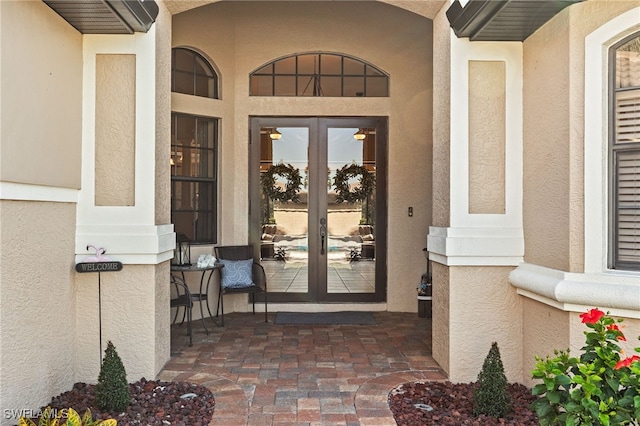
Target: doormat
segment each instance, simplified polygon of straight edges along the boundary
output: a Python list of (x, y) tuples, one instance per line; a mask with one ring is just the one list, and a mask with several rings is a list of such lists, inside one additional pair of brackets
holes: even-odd
[(288, 312), (277, 312), (274, 320), (274, 324), (289, 325), (375, 325), (376, 321), (372, 312), (348, 311), (340, 312), (318, 312), (310, 313)]

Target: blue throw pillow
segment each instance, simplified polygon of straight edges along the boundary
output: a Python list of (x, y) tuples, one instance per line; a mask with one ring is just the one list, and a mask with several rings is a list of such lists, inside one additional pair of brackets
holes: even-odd
[(234, 261), (236, 260), (231, 260), (219, 259), (219, 262), (223, 264), (224, 266), (222, 270), (222, 282), (221, 284), (223, 288), (245, 288), (253, 285), (252, 276), (252, 270), (253, 260), (251, 259)]

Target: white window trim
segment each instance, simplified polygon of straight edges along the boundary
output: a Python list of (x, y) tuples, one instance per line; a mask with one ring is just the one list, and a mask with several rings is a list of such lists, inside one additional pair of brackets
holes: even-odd
[(608, 241), (608, 179), (609, 171), (608, 167), (609, 113), (608, 95), (609, 89), (609, 48), (615, 43), (640, 29), (640, 8), (635, 8), (607, 22), (585, 38), (585, 148), (584, 185), (585, 193), (585, 273), (602, 273), (618, 275), (622, 278), (632, 276), (635, 281), (640, 274), (608, 269), (607, 265)]

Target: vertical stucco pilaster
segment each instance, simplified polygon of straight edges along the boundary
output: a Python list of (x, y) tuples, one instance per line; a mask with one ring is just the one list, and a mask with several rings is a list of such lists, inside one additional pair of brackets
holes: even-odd
[[(433, 56), (433, 167), (432, 214), (433, 226), (443, 228), (448, 227), (450, 222), (450, 150), (450, 83), (450, 50), (451, 30), (445, 14), (447, 7), (443, 8), (433, 20), (433, 37), (434, 41)], [(432, 350), (434, 359), (446, 372), (450, 371), (449, 360), (450, 347), (449, 340), (449, 313), (450, 309), (449, 298), (449, 268), (441, 263), (433, 263), (432, 340)]]
[[(137, 33), (130, 36), (84, 35), (83, 160), (82, 188), (78, 199), (76, 238), (76, 261), (81, 261), (87, 252), (87, 244), (106, 248), (108, 256), (125, 264), (122, 271), (103, 274), (102, 329), (104, 334), (103, 345), (111, 339), (119, 351), (131, 379), (155, 376), (169, 358), (169, 262), (175, 242), (169, 211), (169, 129), (170, 122), (168, 53), (157, 65), (156, 52), (168, 52), (170, 29), (164, 27), (170, 20), (163, 5), (159, 18), (147, 33)], [(95, 342), (100, 330), (99, 318), (94, 313), (97, 306), (96, 274), (77, 274), (77, 290), (78, 348), (77, 380), (91, 382), (97, 379), (99, 345)], [(119, 141), (111, 140), (119, 137), (131, 141), (133, 148), (128, 151), (133, 168), (122, 182), (114, 177), (114, 169), (113, 158), (105, 153), (105, 146), (117, 146)], [(113, 98), (101, 85), (120, 76), (130, 82), (121, 86), (134, 92)], [(113, 186), (124, 189), (128, 196), (124, 203), (116, 196), (110, 196), (108, 206), (96, 203)], [(128, 72), (124, 75), (113, 75), (116, 68), (104, 66), (104, 60), (121, 62), (124, 57)], [(129, 115), (105, 115), (104, 111), (111, 109), (130, 111)], [(114, 133), (98, 131), (106, 125), (120, 130)], [(88, 313), (85, 309), (89, 306), (94, 307)]]
[[(473, 42), (455, 37), (445, 17), (434, 22), (436, 30), (434, 52), (434, 99), (446, 94), (448, 105), (442, 105), (446, 112), (434, 108), (434, 225), (429, 229), (429, 258), (442, 266), (434, 267), (433, 355), (436, 361), (447, 370), (451, 381), (460, 382), (475, 380), (492, 342), (498, 342), (508, 376), (514, 380), (520, 380), (522, 368), (521, 349), (521, 304), (508, 280), (509, 272), (522, 261), (524, 246), (522, 231), (522, 51), (520, 43)], [(438, 72), (448, 73), (449, 81), (437, 81)], [(446, 139), (447, 146), (442, 146), (440, 138)], [(447, 84), (448, 91), (439, 86)]]
[[(164, 226), (171, 223), (171, 202), (170, 161), (171, 127), (171, 42), (172, 18), (163, 2), (157, 2), (159, 6), (159, 12), (154, 25), (155, 35), (155, 117), (155, 226)], [(154, 331), (156, 340), (154, 371), (158, 373), (170, 357), (170, 331), (169, 292), (170, 260), (166, 260), (155, 266), (155, 324)], [(173, 233), (172, 224), (169, 231)]]
[(450, 73), (451, 53), (450, 43), (452, 35), (445, 13), (447, 8), (443, 8), (433, 21), (433, 93), (433, 211), (432, 216), (433, 226), (442, 227), (449, 227), (450, 219), (450, 145), (450, 136), (451, 110), (450, 106), (451, 90), (451, 77)]
[[(158, 270), (163, 269), (157, 265), (140, 265), (124, 264), (122, 271), (101, 273), (99, 290), (97, 273), (88, 273), (78, 274), (76, 281), (77, 315), (77, 352), (78, 362), (75, 370), (76, 380), (91, 383), (97, 382), (100, 366), (100, 355), (104, 356), (104, 351), (108, 341), (112, 341), (121, 357), (127, 373), (128, 382), (132, 382), (144, 377), (155, 377), (166, 360), (158, 367), (156, 351), (167, 352), (162, 346), (170, 341), (162, 342), (158, 340), (158, 304), (166, 302), (165, 307), (169, 307), (169, 298), (162, 297), (157, 278)], [(167, 320), (169, 317), (169, 310), (165, 309)], [(102, 349), (100, 345), (100, 334), (102, 334)]]
[(434, 359), (446, 373), (450, 372), (450, 312), (451, 308), (450, 297), (450, 268), (445, 265), (434, 262), (432, 269), (433, 284), (432, 285), (432, 355)]
[(170, 167), (166, 166), (170, 163), (171, 125), (171, 42), (172, 18), (163, 2), (157, 2), (159, 6), (159, 13), (154, 24), (156, 41), (155, 46), (155, 98), (156, 102), (155, 115), (155, 137), (156, 141), (155, 148), (155, 224), (158, 225), (171, 223), (171, 196)]

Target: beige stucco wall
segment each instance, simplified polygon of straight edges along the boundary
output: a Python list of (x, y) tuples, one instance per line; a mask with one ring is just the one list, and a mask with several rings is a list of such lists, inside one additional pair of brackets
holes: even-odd
[(525, 262), (536, 264), (567, 271), (581, 271), (584, 266), (584, 221), (583, 214), (584, 148), (583, 144), (584, 134), (584, 38), (597, 27), (623, 12), (639, 5), (638, 1), (589, 0), (572, 6), (564, 10), (524, 42), (524, 200)]
[[(450, 50), (450, 28), (445, 13), (445, 6), (433, 20), (433, 46), (433, 129), (432, 220), (434, 226), (447, 227), (450, 222), (450, 170), (449, 166), (450, 156)], [(435, 360), (446, 371), (450, 371), (449, 350), (450, 325), (449, 320), (450, 309), (449, 292), (450, 283), (449, 268), (436, 262), (432, 262), (433, 291), (432, 312), (432, 352)]]
[[(571, 108), (569, 104), (570, 75), (569, 71), (571, 56), (568, 47), (569, 30), (567, 19), (567, 11), (554, 20), (563, 20), (565, 24), (549, 25), (525, 42), (524, 59), (524, 200), (525, 261), (565, 270), (569, 270), (570, 258), (570, 239), (571, 227), (569, 202), (571, 186), (570, 173), (570, 159), (571, 149), (570, 132)], [(553, 34), (548, 34), (548, 28), (553, 28)]]
[(523, 348), (523, 382), (530, 387), (535, 383), (530, 376), (535, 364), (535, 357), (539, 356), (543, 358), (547, 356), (553, 356), (554, 349), (563, 350), (570, 348), (570, 313), (562, 311), (528, 298), (522, 298), (523, 310), (523, 330), (522, 334)]
[[(0, 410), (37, 409), (53, 396), (69, 389), (75, 381), (76, 335), (73, 262), (75, 219), (75, 204), (69, 203), (14, 201), (1, 200), (0, 205), (0, 379)], [(2, 425), (17, 423), (17, 418), (7, 419), (3, 410)]]
[(450, 70), (451, 54), (450, 39), (451, 35), (449, 23), (445, 13), (447, 8), (445, 6), (434, 19), (433, 24), (434, 28), (433, 35), (434, 39), (433, 58), (433, 163), (433, 185), (432, 189), (433, 207), (433, 226), (446, 227), (450, 225), (450, 170), (449, 166), (450, 160), (450, 118), (451, 74)]
[[(75, 381), (96, 382), (101, 354), (98, 343), (97, 274), (77, 274), (73, 269), (77, 252), (85, 241), (76, 241), (79, 223), (80, 187), (93, 189), (93, 181), (81, 184), (82, 137), (96, 130), (93, 126), (83, 128), (83, 49), (87, 45), (82, 35), (40, 1), (0, 2), (0, 34), (2, 41), (0, 168), (2, 199), (0, 206), (0, 301), (0, 409), (18, 410), (37, 409), (53, 396), (69, 389)], [(127, 365), (130, 379), (155, 377), (169, 357), (169, 261), (141, 266), (125, 264), (124, 272), (102, 274), (104, 346), (112, 338)], [(162, 23), (156, 46), (165, 55), (157, 64), (158, 87), (163, 91), (156, 100), (144, 100), (145, 106), (164, 105), (153, 112), (163, 121), (156, 128), (163, 145), (155, 146), (156, 163), (169, 164), (170, 71), (170, 16), (162, 6), (156, 25)], [(121, 176), (117, 172), (122, 163), (116, 159), (124, 154), (116, 145), (112, 151), (98, 150), (96, 165), (101, 181), (98, 192), (103, 196)], [(156, 175), (158, 201), (155, 220), (161, 225), (169, 222), (169, 167), (144, 167)], [(107, 100), (109, 89), (101, 91), (99, 102), (109, 103), (111, 108), (131, 107), (135, 99), (130, 89), (137, 84), (129, 73), (129, 95)], [(124, 202), (112, 193), (97, 204), (132, 204), (134, 179), (129, 166), (128, 181), (118, 187), (129, 196)], [(129, 126), (119, 133), (102, 132), (99, 149), (125, 134), (131, 149), (134, 129), (130, 119), (134, 109), (128, 108)], [(115, 67), (98, 67), (104, 72), (97, 85), (109, 84), (104, 77), (119, 72)], [(17, 419), (2, 418), (1, 424), (15, 424)], [(104, 123), (104, 109), (97, 114), (99, 125)], [(144, 138), (144, 146), (154, 145), (154, 138)], [(129, 40), (141, 41), (144, 36), (136, 35)], [(106, 41), (123, 41), (121, 35)], [(146, 157), (136, 164), (148, 164)], [(91, 228), (102, 229), (91, 221)]]
[[(156, 60), (155, 65), (156, 73), (155, 118), (155, 224), (159, 225), (171, 223), (171, 199), (167, 194), (171, 194), (170, 167), (164, 167), (169, 161), (171, 138), (171, 123), (170, 119), (171, 109), (171, 15), (160, 1), (159, 6), (159, 12), (155, 24)], [(170, 261), (166, 261), (155, 267), (155, 279), (154, 302), (155, 316), (153, 325), (155, 338), (154, 359), (152, 367), (155, 373), (159, 372), (170, 357), (170, 322), (171, 318), (169, 305), (170, 291), (169, 279), (170, 273)]]
[[(0, 3), (0, 29), (2, 64), (0, 79), (1, 106), (0, 127), (0, 180), (3, 184), (17, 184), (23, 192), (34, 188), (45, 201), (15, 201), (4, 197), (0, 205), (0, 410), (38, 409), (54, 395), (69, 389), (75, 380), (76, 338), (73, 261), (74, 257), (76, 216), (74, 202), (56, 202), (55, 198), (73, 200), (76, 189), (80, 187), (82, 63), (82, 40), (80, 35), (41, 1), (4, 2)], [(0, 424), (15, 424), (17, 419), (4, 412)], [(22, 192), (18, 198), (29, 199), (30, 195)]]
[(135, 204), (135, 118), (136, 56), (131, 54), (99, 54), (95, 56), (96, 66), (95, 157), (95, 206), (131, 206)]
[[(389, 116), (389, 182), (388, 309), (396, 311), (417, 311), (415, 289), (426, 266), (422, 250), (426, 242), (427, 228), (431, 221), (431, 118), (432, 112), (431, 21), (395, 7), (375, 2), (314, 2), (292, 3), (270, 2), (222, 2), (173, 16), (173, 45), (193, 47), (212, 60), (220, 73), (222, 84), (222, 101), (208, 115), (222, 117), (220, 180), (220, 244), (240, 243), (248, 240), (247, 217), (236, 213), (248, 211), (248, 120), (250, 116), (270, 115), (299, 116)], [(344, 53), (368, 61), (389, 73), (391, 97), (387, 98), (269, 98), (248, 96), (248, 75), (261, 65), (279, 57), (305, 51), (324, 51)], [(182, 111), (199, 109), (198, 105), (187, 106), (181, 96), (173, 96)], [(414, 217), (406, 217), (409, 205), (414, 209)], [(234, 310), (246, 309), (246, 302), (241, 302)], [(353, 25), (354, 15), (364, 25)], [(287, 25), (273, 25), (284, 20)]]
[(433, 278), (432, 289), (432, 354), (435, 360), (445, 372), (450, 372), (450, 315), (452, 308), (450, 301), (450, 283), (449, 268), (439, 263), (432, 262), (432, 274)]
[(504, 214), (506, 209), (505, 202), (505, 161), (506, 101), (506, 63), (502, 61), (480, 61), (474, 60), (469, 62), (469, 192), (469, 214)]
[(100, 366), (100, 361), (109, 340), (113, 342), (127, 370), (127, 379), (132, 382), (144, 377), (154, 377), (168, 359), (169, 295), (169, 285), (165, 281), (169, 274), (168, 261), (161, 265), (124, 265), (122, 272), (101, 273), (100, 295), (102, 310), (102, 351), (99, 344), (100, 328), (98, 281), (98, 275), (91, 273), (77, 274), (75, 292), (77, 300), (76, 308), (77, 328), (77, 351), (76, 380), (92, 383), (97, 382)]
[(80, 34), (41, 1), (3, 1), (0, 28), (2, 35), (2, 57), (12, 59), (2, 61), (2, 113), (0, 125), (0, 181), (13, 182), (71, 188), (80, 188), (80, 166), (82, 54), (82, 40)]
[(171, 193), (170, 167), (160, 167), (169, 161), (171, 138), (171, 123), (170, 119), (171, 109), (171, 27), (172, 20), (171, 16), (162, 2), (157, 2), (159, 6), (159, 13), (156, 19), (155, 29), (156, 45), (156, 95), (155, 122), (156, 128), (155, 139), (155, 172), (156, 176), (155, 183), (155, 221), (156, 225), (171, 223), (171, 198), (166, 195)]
[(449, 289), (449, 340), (450, 344), (449, 365), (449, 379), (454, 382), (468, 382), (476, 379), (493, 341), (498, 343), (507, 378), (511, 381), (520, 381), (522, 369), (521, 355), (522, 351), (522, 302), (508, 281), (509, 267), (480, 267), (462, 266), (449, 268), (449, 277), (451, 285)]

